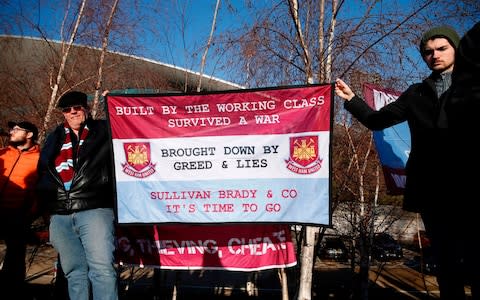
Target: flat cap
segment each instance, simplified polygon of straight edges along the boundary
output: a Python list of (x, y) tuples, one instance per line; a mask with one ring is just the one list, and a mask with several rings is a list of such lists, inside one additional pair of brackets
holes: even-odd
[(59, 108), (63, 108), (75, 106), (81, 105), (79, 106), (87, 107), (87, 96), (85, 93), (77, 91), (72, 91), (63, 95), (59, 100), (57, 106)]

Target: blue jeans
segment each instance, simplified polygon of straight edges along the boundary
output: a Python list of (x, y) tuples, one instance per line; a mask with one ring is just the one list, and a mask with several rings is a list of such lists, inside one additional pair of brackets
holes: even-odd
[(114, 253), (115, 248), (114, 209), (100, 208), (77, 212), (67, 215), (52, 215), (50, 222), (50, 240), (60, 257), (60, 263), (68, 282), (68, 289), (70, 300), (88, 300), (92, 294), (94, 300), (118, 300), (117, 277)]

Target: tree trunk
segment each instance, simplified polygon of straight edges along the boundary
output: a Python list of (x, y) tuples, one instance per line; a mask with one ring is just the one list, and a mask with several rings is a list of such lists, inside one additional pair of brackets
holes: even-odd
[(281, 268), (277, 270), (279, 271), (278, 272), (282, 289), (282, 300), (287, 300), (289, 299), (288, 288), (288, 284), (287, 275), (285, 271), (285, 268)]
[(313, 270), (315, 257), (316, 257), (314, 252), (315, 246), (315, 238), (319, 231), (319, 227), (307, 226), (306, 229), (306, 234), (305, 243), (302, 245), (301, 260), (300, 281), (298, 297), (297, 300), (311, 300), (312, 298), (311, 292), (312, 288)]
[(215, 28), (216, 24), (216, 18), (218, 13), (220, 2), (220, 0), (217, 0), (216, 6), (213, 19), (212, 21), (212, 25), (210, 34), (204, 53), (202, 57), (200, 74), (197, 88), (197, 92), (200, 92), (201, 90), (202, 81), (204, 69), (206, 63), (206, 59), (208, 51), (212, 41)]
[(337, 11), (337, 0), (332, 0), (332, 10), (331, 25), (329, 29), (329, 38), (327, 46), (327, 61), (325, 65), (324, 79), (328, 82), (332, 81), (331, 80), (331, 76), (332, 54), (332, 47), (333, 43)]
[(55, 107), (57, 100), (57, 94), (58, 90), (63, 74), (66, 63), (69, 53), (69, 51), (75, 39), (80, 23), (87, 0), (82, 0), (78, 15), (68, 43), (64, 53), (63, 53), (61, 62), (54, 85), (52, 88), (51, 98), (49, 102), (42, 127), (39, 136), (39, 142), (40, 144), (44, 141), (46, 131), (51, 118), (52, 113)]
[(298, 13), (298, 0), (288, 0), (290, 10), (290, 14), (294, 22), (296, 31), (301, 47), (303, 51), (303, 59), (305, 67), (306, 78), (307, 84), (311, 84), (314, 82), (311, 62), (311, 58), (309, 52), (303, 33), (301, 22)]
[(110, 31), (114, 15), (115, 15), (119, 0), (114, 0), (109, 18), (106, 25), (102, 45), (102, 49), (98, 66), (98, 75), (96, 84), (95, 89), (95, 93), (92, 108), (92, 117), (95, 118), (97, 117), (99, 108), (99, 102), (100, 90), (102, 86), (103, 74), (103, 69), (104, 59), (107, 51), (108, 41)]

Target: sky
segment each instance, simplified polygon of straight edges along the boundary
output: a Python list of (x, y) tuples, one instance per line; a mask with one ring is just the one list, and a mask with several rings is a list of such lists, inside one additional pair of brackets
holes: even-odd
[[(217, 0), (204, 0), (200, 1), (190, 0), (183, 1), (167, 0), (141, 0), (136, 2), (140, 10), (147, 14), (138, 18), (140, 30), (136, 34), (141, 46), (135, 49), (134, 55), (189, 69), (198, 72), (203, 50), (210, 33)], [(54, 40), (60, 40), (60, 30), (65, 9), (52, 4), (56, 1), (40, 0), (0, 0), (0, 15), (1, 19), (0, 34), (7, 34), (37, 37), (41, 37), (39, 31), (27, 25), (19, 15), (25, 15), (29, 19), (38, 24), (47, 37)], [(241, 22), (249, 18), (245, 13), (243, 0), (226, 2), (222, 0), (220, 10), (217, 16), (215, 33), (238, 27)], [(212, 68), (214, 64), (208, 64), (205, 74), (216, 73)], [(178, 15), (185, 6), (185, 20), (183, 23)], [(160, 10), (153, 10), (153, 6), (157, 6), (160, 2)], [(24, 23), (20, 26), (15, 25), (19, 19)], [(122, 5), (133, 2), (121, 0)], [(135, 10), (131, 9), (128, 14), (135, 14)], [(196, 53), (194, 60), (190, 57), (192, 53)], [(208, 59), (213, 58), (212, 53), (209, 53)], [(235, 14), (230, 10), (235, 8)], [(115, 47), (112, 42), (110, 47)], [(184, 26), (184, 31), (180, 28)], [(256, 3), (265, 1), (260, 0)]]
[[(127, 49), (126, 45), (118, 46), (123, 36), (111, 36), (110, 49), (115, 49), (116, 44), (120, 52), (127, 53), (199, 72), (204, 47), (208, 39), (211, 29), (214, 11), (217, 0), (119, 0), (123, 10), (128, 12), (139, 24), (138, 29), (135, 34), (138, 41), (133, 52)], [(40, 36), (39, 32), (26, 24), (24, 19), (17, 16), (24, 15), (45, 32), (48, 38), (59, 40), (60, 25), (64, 16), (65, 8), (59, 7), (58, 3), (64, 4), (69, 2), (65, 0), (0, 0), (0, 35), (5, 33), (28, 36)], [(269, 0), (257, 0), (253, 1), (239, 0), (222, 0), (215, 30), (215, 35), (240, 27), (246, 21), (253, 20), (245, 6), (251, 1), (257, 6), (271, 5), (275, 1)], [(219, 78), (227, 78), (217, 67), (217, 60), (221, 58), (221, 53), (217, 53), (211, 48), (208, 54), (206, 68), (203, 73)], [(361, 3), (361, 1), (347, 1), (350, 6), (342, 8), (342, 13), (352, 16), (363, 11), (350, 3)], [(416, 0), (400, 0), (400, 4), (411, 10), (416, 6), (410, 4)], [(135, 2), (144, 15), (136, 15), (136, 10), (127, 8)], [(381, 9), (395, 1), (381, 1), (375, 9)], [(181, 8), (185, 6), (185, 17), (183, 23), (181, 19)], [(16, 26), (18, 20), (23, 22), (22, 26)], [(185, 26), (183, 31), (181, 26)]]

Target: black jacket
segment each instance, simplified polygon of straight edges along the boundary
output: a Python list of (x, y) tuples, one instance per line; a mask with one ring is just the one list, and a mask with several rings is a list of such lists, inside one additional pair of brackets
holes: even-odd
[(437, 207), (441, 203), (443, 194), (442, 189), (445, 178), (445, 155), (447, 155), (445, 146), (447, 142), (444, 138), (447, 126), (443, 103), (444, 95), (439, 99), (436, 94), (434, 82), (431, 75), (422, 82), (412, 85), (395, 100), (376, 112), (361, 99), (356, 96), (349, 101), (345, 101), (344, 106), (351, 114), (370, 130), (381, 130), (402, 122), (407, 121), (411, 132), (411, 149), (406, 166), (406, 183), (403, 206), (406, 210), (418, 212)]
[(446, 99), (445, 109), (447, 116), (449, 129), (451, 133), (451, 142), (452, 154), (450, 158), (450, 162), (452, 178), (453, 197), (459, 200), (454, 204), (463, 208), (463, 212), (477, 212), (476, 206), (475, 195), (478, 194), (478, 186), (479, 182), (477, 173), (480, 168), (480, 163), (478, 147), (478, 137), (480, 129), (479, 115), (480, 111), (480, 24), (479, 21), (464, 35), (460, 41), (456, 54), (456, 61), (452, 76), (452, 84), (449, 94)]
[(458, 129), (465, 133), (478, 135), (479, 124), (478, 119), (480, 104), (480, 21), (478, 22), (463, 36), (460, 42), (456, 53), (455, 66), (452, 75), (452, 85), (450, 93), (446, 101), (446, 110), (448, 118), (449, 127), (455, 130)]
[(96, 208), (113, 207), (113, 179), (111, 155), (111, 145), (106, 122), (99, 120), (88, 119), (87, 124), (89, 129), (89, 133), (83, 144), (79, 149), (78, 155), (75, 160), (74, 165), (75, 172), (70, 190), (66, 191), (60, 177), (55, 168), (54, 162), (65, 139), (65, 133), (63, 125), (58, 126), (47, 138), (46, 142), (41, 152), (38, 169), (39, 174), (38, 191), (40, 195), (42, 204), (50, 214), (69, 214), (73, 212)]

